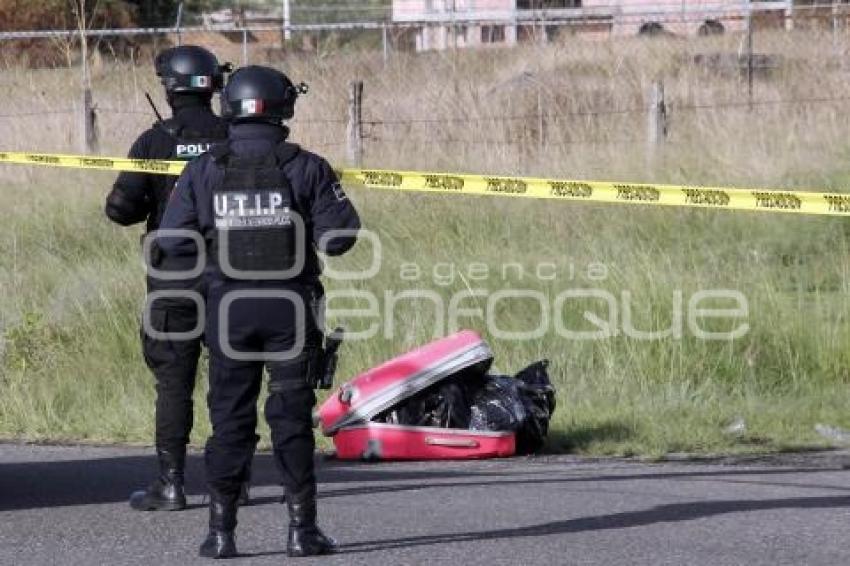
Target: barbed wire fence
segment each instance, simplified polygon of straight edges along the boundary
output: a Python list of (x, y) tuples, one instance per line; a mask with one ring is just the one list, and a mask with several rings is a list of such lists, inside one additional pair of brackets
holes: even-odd
[[(357, 165), (352, 148), (372, 143), (381, 144), (413, 143), (426, 144), (432, 143), (477, 146), (518, 146), (528, 143), (523, 139), (500, 139), (477, 135), (473, 137), (458, 137), (450, 135), (419, 137), (410, 135), (410, 129), (425, 125), (442, 126), (446, 125), (465, 126), (500, 126), (506, 132), (510, 132), (512, 127), (537, 126), (542, 120), (550, 127), (556, 127), (559, 122), (580, 118), (601, 118), (615, 116), (648, 117), (648, 123), (661, 120), (662, 139), (669, 133), (671, 120), (679, 113), (699, 111), (740, 110), (753, 111), (780, 106), (810, 106), (850, 102), (849, 96), (837, 96), (748, 101), (737, 100), (700, 104), (674, 103), (663, 98), (653, 100), (650, 105), (625, 108), (615, 108), (568, 112), (547, 112), (542, 116), (538, 114), (526, 114), (490, 116), (412, 117), (381, 119), (373, 116), (354, 123), (343, 117), (314, 117), (297, 119), (298, 126), (334, 126), (354, 133), (355, 139), (316, 140), (311, 144), (321, 148), (335, 147), (346, 148), (351, 161)], [(611, 144), (629, 144), (645, 140), (639, 136), (619, 139), (603, 138), (598, 139), (584, 138), (554, 141), (542, 139), (540, 143), (550, 147), (561, 146)], [(73, 107), (29, 112), (0, 113), (0, 121), (11, 121), (26, 118), (36, 119), (55, 116), (73, 116), (79, 111)], [(96, 107), (93, 111), (97, 114), (138, 117), (147, 123), (155, 118), (151, 110), (146, 111), (104, 107)], [(471, 127), (467, 131), (476, 132)], [(358, 115), (357, 111), (348, 114)]]
[[(693, 104), (669, 102), (665, 99), (652, 99), (651, 105), (570, 112), (548, 112), (543, 116), (536, 114), (503, 115), (495, 116), (410, 117), (384, 119), (369, 117), (353, 123), (345, 117), (313, 117), (295, 119), (298, 127), (333, 126), (339, 132), (353, 132), (354, 139), (341, 135), (333, 139), (312, 140), (310, 145), (319, 149), (336, 148), (345, 151), (350, 163), (360, 166), (362, 159), (362, 148), (370, 144), (433, 144), (471, 146), (524, 146), (529, 141), (513, 136), (509, 133), (531, 125), (537, 127), (543, 121), (547, 126), (540, 134), (545, 136), (545, 130), (576, 118), (598, 118), (628, 116), (638, 119), (646, 117), (647, 123), (660, 122), (651, 133), (649, 127), (643, 136), (594, 138), (584, 137), (568, 140), (549, 140), (541, 137), (539, 143), (547, 147), (560, 147), (627, 144), (642, 143), (653, 137), (652, 144), (661, 144), (670, 132), (672, 122), (678, 114), (697, 111), (756, 111), (781, 106), (812, 106), (850, 102), (849, 96), (840, 96), (748, 101), (735, 100), (703, 104)], [(77, 109), (65, 108), (46, 111), (0, 114), (0, 121), (4, 121), (51, 116), (75, 116)], [(474, 133), (465, 137), (449, 134), (423, 136), (412, 132), (417, 126), (447, 126), (470, 126), (461, 129)], [(105, 107), (97, 107), (96, 113), (138, 117), (148, 123), (154, 119), (152, 112)], [(483, 125), (494, 126), (507, 134), (504, 138), (476, 134)], [(359, 115), (356, 110), (349, 115)]]
[[(320, 116), (297, 119), (300, 125), (332, 125), (341, 135), (332, 139), (312, 140), (316, 148), (343, 148), (350, 162), (358, 166), (362, 161), (363, 147), (368, 144), (437, 143), (449, 146), (516, 146), (528, 144), (527, 138), (510, 135), (515, 130), (533, 130), (534, 142), (541, 147), (562, 147), (582, 145), (647, 143), (649, 152), (669, 135), (672, 119), (680, 113), (725, 110), (745, 110), (758, 112), (762, 109), (785, 105), (823, 105), (847, 102), (850, 96), (794, 97), (766, 100), (753, 98), (751, 88), (747, 99), (723, 101), (702, 104), (671, 101), (665, 98), (663, 84), (653, 83), (645, 96), (646, 104), (565, 112), (542, 111), (494, 116), (413, 116), (398, 117), (364, 116), (361, 96), (358, 108), (348, 107), (347, 116)], [(240, 27), (229, 24), (183, 27), (94, 30), (51, 30), (32, 32), (0, 32), (0, 44), (5, 41), (72, 39), (81, 35), (98, 38), (133, 37), (165, 37), (179, 43), (193, 34), (220, 35), (237, 39), (243, 53), (243, 62), (248, 62), (248, 38), (260, 44), (263, 32), (280, 34), (280, 48), (284, 48), (283, 37), (287, 34), (333, 33), (338, 32), (379, 33), (381, 50), (385, 58), (401, 47), (393, 43), (393, 38), (413, 30), (468, 26), (506, 25), (503, 20), (457, 18), (426, 21), (393, 22), (388, 20), (357, 22), (248, 26)], [(93, 132), (83, 136), (84, 150), (90, 152), (97, 149), (96, 125), (99, 113), (149, 120), (154, 116), (148, 110), (95, 106), (85, 101), (70, 108), (0, 113), (1, 122), (62, 115), (73, 117), (81, 112), (83, 119), (75, 123)], [(561, 123), (578, 118), (604, 118), (613, 116), (629, 116), (646, 124), (645, 132), (619, 138), (586, 136), (568, 139), (547, 137), (547, 131)], [(850, 17), (850, 5), (830, 5), (791, 6), (790, 17), (823, 23), (835, 33), (843, 32)], [(551, 18), (539, 13), (514, 22), (546, 29), (575, 28), (583, 25), (606, 9), (613, 9), (615, 4), (573, 13), (569, 18)], [(648, 9), (627, 14), (635, 23), (663, 13), (668, 23), (692, 23), (700, 21), (714, 8), (708, 6), (699, 14), (669, 11), (664, 3)], [(504, 136), (480, 135), (477, 129), (465, 128), (473, 134), (466, 136), (443, 132), (423, 134), (419, 126), (476, 125), (495, 125)], [(770, 66), (770, 61), (758, 61), (750, 42), (748, 51), (740, 52), (731, 64), (747, 74), (749, 82), (760, 66)], [(748, 14), (728, 16), (739, 8), (734, 5), (723, 7), (728, 18), (752, 18), (754, 14), (777, 9), (773, 2), (760, 6), (750, 5)], [(747, 22), (746, 30), (752, 30), (751, 22)]]

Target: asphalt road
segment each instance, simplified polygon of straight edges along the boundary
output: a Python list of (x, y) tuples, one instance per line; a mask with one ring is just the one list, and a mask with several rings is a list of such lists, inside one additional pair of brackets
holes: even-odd
[[(474, 462), (379, 464), (320, 462), (320, 514), (322, 526), (342, 544), (341, 553), (331, 558), (301, 559), (301, 563), (356, 564), (549, 564), (756, 565), (803, 564), (836, 566), (850, 563), (850, 471), (843, 470), (848, 454), (822, 453), (757, 460), (651, 464), (614, 460), (595, 461), (561, 457)], [(205, 563), (195, 555), (206, 526), (200, 455), (193, 455), (189, 466), (191, 508), (185, 512), (141, 513), (130, 510), (125, 499), (130, 491), (148, 481), (155, 464), (147, 449), (36, 446), (0, 444), (0, 565), (75, 564), (176, 564)], [(285, 509), (277, 501), (281, 492), (269, 454), (259, 454), (255, 466), (254, 505), (240, 512), (239, 551), (245, 555), (233, 564), (273, 564), (285, 562)]]

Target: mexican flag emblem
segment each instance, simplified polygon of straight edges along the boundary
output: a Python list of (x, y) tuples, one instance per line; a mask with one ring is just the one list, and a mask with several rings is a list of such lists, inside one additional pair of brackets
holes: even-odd
[(191, 86), (195, 88), (211, 88), (211, 76), (191, 76)]
[(263, 112), (264, 106), (263, 100), (259, 99), (245, 99), (241, 101), (241, 109), (243, 114), (260, 114)]

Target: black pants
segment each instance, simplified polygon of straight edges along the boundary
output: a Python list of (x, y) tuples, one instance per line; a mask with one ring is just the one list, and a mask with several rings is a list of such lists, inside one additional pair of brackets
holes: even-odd
[[(213, 432), (207, 443), (205, 453), (208, 485), (212, 493), (226, 502), (235, 501), (257, 441), (257, 402), (262, 386), (264, 368), (269, 372), (269, 395), (265, 405), (265, 417), (270, 427), (275, 460), (281, 473), (285, 489), (291, 494), (315, 489), (313, 454), (315, 447), (312, 425), (312, 412), (316, 399), (308, 376), (320, 335), (310, 310), (320, 294), (320, 287), (291, 285), (285, 289), (304, 306), (302, 317), (297, 316), (293, 300), (280, 298), (242, 298), (230, 304), (228, 322), (219, 318), (219, 307), (229, 292), (247, 289), (275, 290), (268, 285), (254, 284), (250, 287), (229, 285), (212, 286), (209, 293), (207, 334), (210, 353), (210, 377), (208, 403)], [(299, 357), (289, 361), (237, 360), (226, 353), (222, 340), (239, 353), (250, 353), (259, 358), (263, 353), (298, 352)], [(304, 343), (304, 348), (294, 349), (299, 341)]]
[[(155, 433), (156, 448), (173, 452), (183, 450), (188, 443), (193, 423), (193, 394), (202, 341), (200, 337), (189, 340), (160, 340), (150, 336), (143, 327), (142, 332), (143, 355), (156, 380)], [(192, 300), (160, 299), (151, 304), (150, 323), (152, 329), (162, 333), (173, 333), (188, 332), (196, 328), (198, 321), (197, 305)]]

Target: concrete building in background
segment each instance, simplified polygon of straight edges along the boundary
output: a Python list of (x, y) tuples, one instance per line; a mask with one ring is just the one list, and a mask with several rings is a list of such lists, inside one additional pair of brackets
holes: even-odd
[(418, 51), (493, 45), (507, 46), (526, 41), (546, 42), (564, 35), (593, 37), (626, 36), (642, 34), (705, 35), (744, 31), (751, 13), (763, 27), (766, 23), (774, 27), (789, 27), (792, 11), (792, 0), (750, 3), (746, 0), (409, 0), (393, 0), (393, 22), (412, 24), (411, 32), (407, 36), (408, 47)]
[[(415, 29), (414, 39), (416, 51), (446, 49), (452, 47), (458, 48), (491, 44), (511, 45), (517, 42), (516, 26), (512, 25), (516, 14), (516, 0), (394, 0), (392, 17), (394, 22), (404, 22), (443, 23), (447, 25), (425, 25)], [(470, 22), (482, 22), (479, 26)], [(455, 23), (462, 19), (464, 23)]]

